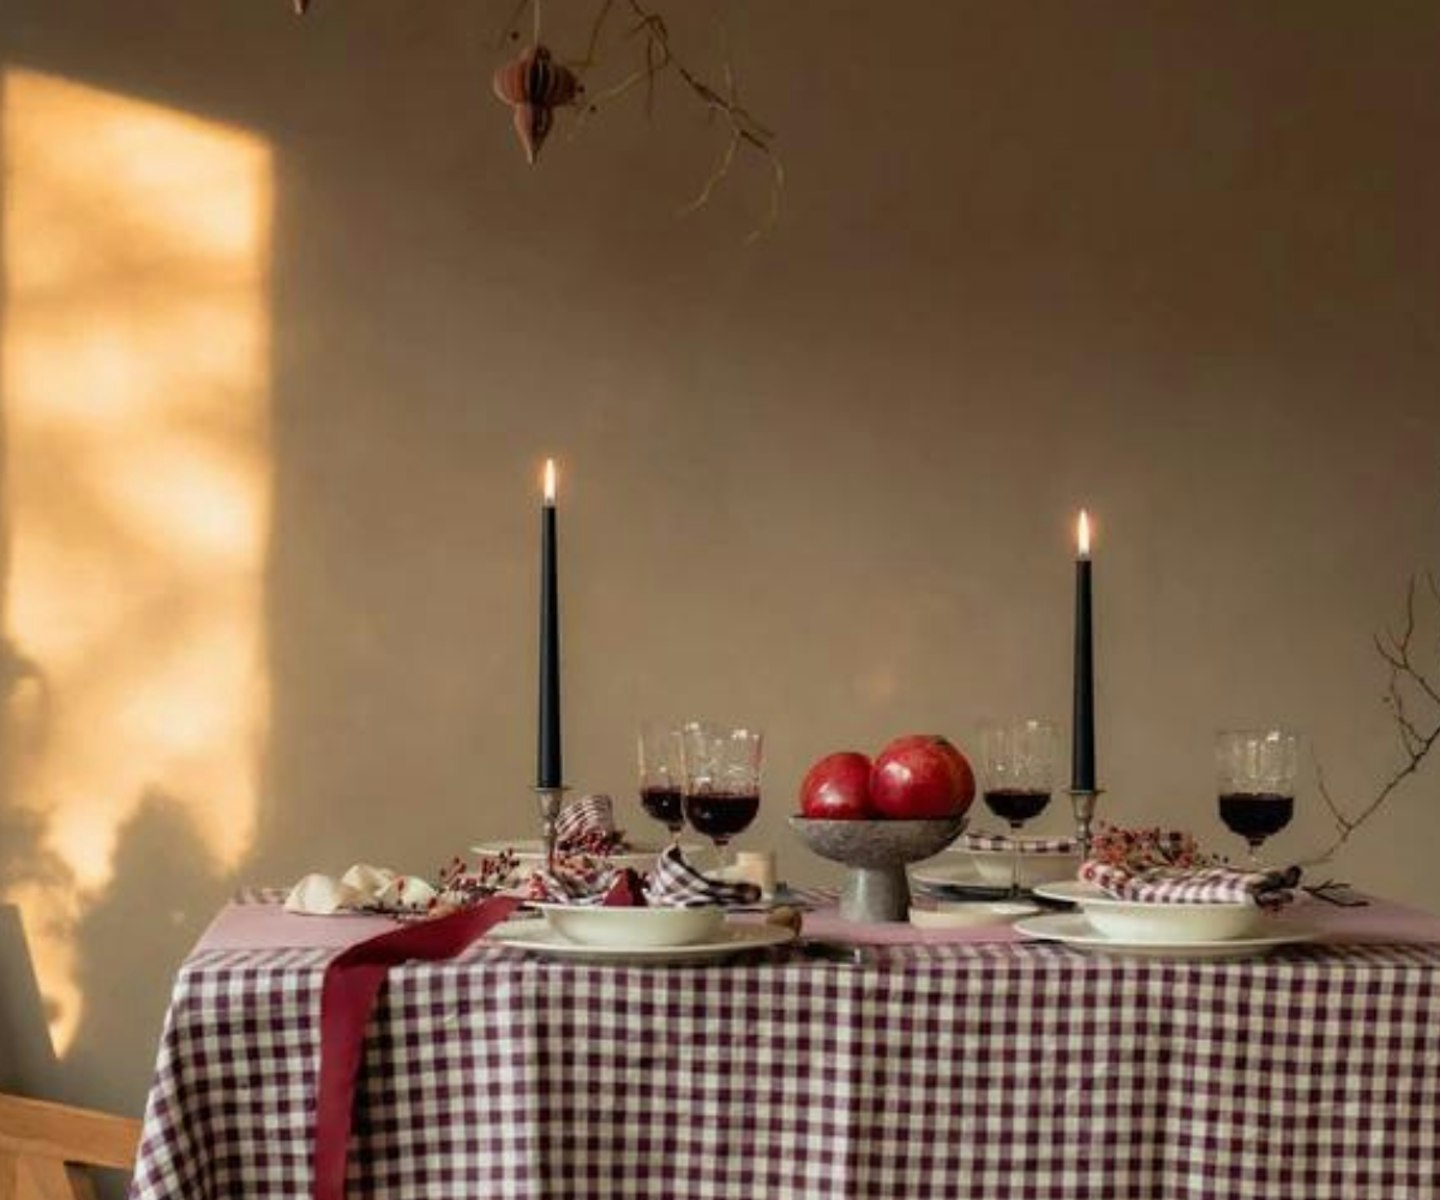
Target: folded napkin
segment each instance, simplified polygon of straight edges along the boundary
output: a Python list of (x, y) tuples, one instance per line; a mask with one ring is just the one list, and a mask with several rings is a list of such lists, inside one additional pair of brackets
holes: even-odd
[(655, 906), (694, 907), (717, 905), (728, 907), (755, 905), (761, 898), (761, 888), (749, 881), (722, 881), (704, 875), (685, 860), (678, 846), (671, 845), (661, 853), (647, 882), (647, 899)]
[(1191, 867), (1154, 867), (1138, 871), (1095, 860), (1088, 860), (1080, 866), (1079, 877), (1097, 886), (1113, 898), (1137, 902), (1180, 904), (1233, 903), (1249, 899), (1266, 909), (1280, 908), (1291, 901), (1301, 873), (1297, 866), (1281, 870), (1249, 871), (1225, 865), (1206, 865)]
[(624, 842), (623, 832), (618, 829), (615, 823), (612, 798), (602, 794), (587, 794), (563, 807), (557, 820), (557, 851), (566, 854), (588, 853), (603, 854), (617, 850)]
[(424, 879), (365, 864), (355, 864), (338, 879), (321, 874), (310, 874), (301, 879), (289, 892), (284, 905), (287, 911), (311, 915), (331, 915), (341, 912), (422, 913), (428, 910), (437, 896), (436, 890)]
[(650, 873), (642, 878), (633, 870), (601, 867), (591, 871), (582, 863), (578, 869), (570, 864), (557, 864), (554, 869), (541, 868), (530, 877), (525, 890), (527, 898), (538, 901), (579, 905), (616, 905), (668, 907), (745, 906), (756, 904), (762, 895), (759, 887), (749, 882), (729, 882), (706, 876), (686, 861), (678, 846), (670, 846), (659, 855)]
[(1019, 854), (1072, 854), (1077, 852), (1080, 843), (1073, 837), (1027, 838), (1017, 838), (1002, 834), (974, 832), (964, 834), (952, 847), (962, 851), (1003, 852), (1013, 852), (1018, 849)]

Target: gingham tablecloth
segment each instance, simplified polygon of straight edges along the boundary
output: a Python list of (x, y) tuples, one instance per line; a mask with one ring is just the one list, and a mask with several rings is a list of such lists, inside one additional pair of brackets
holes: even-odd
[[(371, 1023), (351, 1159), (350, 1196), (424, 1200), (562, 1197), (712, 1198), (963, 1197), (973, 1200), (1231, 1200), (1423, 1200), (1440, 1192), (1440, 945), (1303, 945), (1257, 961), (1185, 962), (1091, 956), (1052, 944), (876, 945), (862, 967), (799, 957), (663, 969), (569, 964), (479, 945), (452, 962), (395, 968)], [(334, 949), (198, 949), (181, 968), (164, 1032), (132, 1195), (139, 1200), (301, 1200), (308, 1195), (321, 976)]]

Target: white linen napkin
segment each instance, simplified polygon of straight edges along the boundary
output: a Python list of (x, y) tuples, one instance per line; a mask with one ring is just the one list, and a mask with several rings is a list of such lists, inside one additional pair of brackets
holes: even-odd
[(292, 888), (285, 901), (286, 911), (310, 915), (332, 915), (343, 912), (417, 913), (427, 911), (437, 894), (431, 884), (419, 877), (402, 875), (391, 869), (356, 863), (338, 879), (318, 873), (306, 875)]

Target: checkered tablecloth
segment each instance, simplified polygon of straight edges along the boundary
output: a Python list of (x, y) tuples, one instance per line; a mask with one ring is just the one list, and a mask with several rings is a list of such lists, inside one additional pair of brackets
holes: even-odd
[[(396, 1200), (497, 1200), (501, 1198), (903, 1198), (1159, 1200), (1422, 1200), (1440, 1193), (1440, 945), (1291, 947), (1260, 961), (1194, 962), (1095, 957), (1051, 944), (877, 946), (860, 967), (785, 954), (769, 960), (657, 969), (570, 964), (480, 945), (453, 962), (395, 968), (371, 1024), (352, 1153), (350, 1196)], [(320, 982), (332, 950), (198, 950), (180, 970), (165, 1030), (132, 1196), (140, 1200), (300, 1200), (308, 1194)]]

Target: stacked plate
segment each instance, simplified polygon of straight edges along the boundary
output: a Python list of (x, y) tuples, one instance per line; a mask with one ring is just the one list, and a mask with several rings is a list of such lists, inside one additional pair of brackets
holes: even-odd
[(790, 929), (762, 923), (728, 920), (722, 907), (655, 907), (645, 908), (536, 904), (544, 919), (514, 920), (494, 928), (488, 937), (494, 942), (548, 956), (582, 961), (630, 964), (692, 962), (726, 957), (747, 950), (782, 944), (794, 936)]
[(1039, 896), (1076, 905), (1078, 911), (1031, 917), (1016, 923), (1017, 930), (1028, 936), (1102, 952), (1162, 957), (1209, 958), (1248, 957), (1282, 946), (1312, 940), (1317, 934), (1287, 915), (1268, 914), (1251, 900), (1189, 904), (1119, 901), (1087, 882), (1070, 881), (1037, 885), (1034, 891)]

